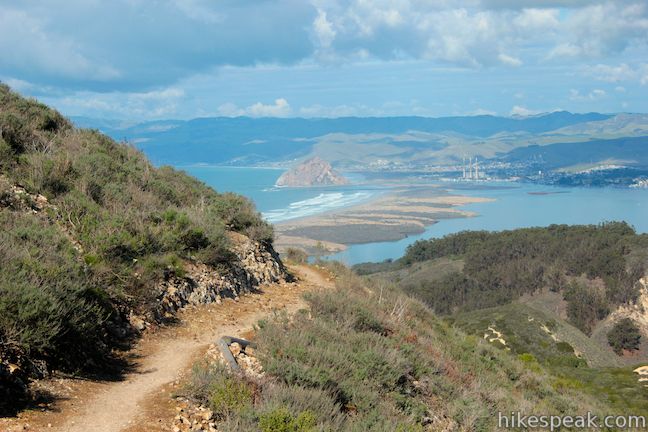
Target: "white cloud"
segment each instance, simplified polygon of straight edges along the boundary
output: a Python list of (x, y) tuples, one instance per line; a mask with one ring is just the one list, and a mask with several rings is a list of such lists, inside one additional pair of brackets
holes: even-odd
[(495, 111), (482, 108), (478, 108), (478, 109), (468, 112), (467, 115), (474, 116), (488, 115), (495, 116), (497, 115), (497, 112)]
[(266, 105), (259, 102), (256, 103), (247, 109), (250, 115), (254, 117), (284, 117), (290, 115), (292, 111), (290, 106), (287, 100), (283, 98), (278, 98), (280, 99), (276, 99), (274, 104)]
[(593, 100), (599, 99), (606, 96), (606, 92), (604, 90), (600, 89), (595, 89), (591, 92), (590, 92), (588, 96)]
[(172, 0), (172, 3), (184, 14), (189, 18), (196, 21), (211, 24), (216, 24), (224, 21), (225, 17), (224, 15), (215, 11), (203, 0)]
[(0, 78), (0, 82), (4, 83), (10, 87), (15, 91), (22, 92), (28, 92), (34, 90), (36, 86), (31, 83), (27, 81), (9, 77), (5, 78)]
[(559, 26), (559, 10), (544, 8), (524, 8), (520, 10), (492, 10), (480, 7), (477, 1), (451, 2), (447, 1), (429, 2), (418, 0), (354, 0), (347, 2), (332, 0), (314, 0), (320, 12), (314, 24), (326, 34), (330, 34), (332, 28), (336, 36), (329, 46), (338, 53), (338, 61), (351, 59), (351, 54), (362, 50), (374, 58), (387, 59), (419, 59), (436, 60), (471, 67), (503, 65), (517, 67), (524, 63), (517, 53), (526, 46), (534, 46), (542, 42), (549, 32)]
[(574, 89), (570, 89), (570, 100), (575, 101), (595, 101), (603, 98), (608, 94), (604, 90), (600, 89), (595, 89), (586, 94), (581, 94), (578, 90)]
[(530, 8), (526, 9), (523, 9), (521, 13), (515, 17), (513, 21), (516, 27), (520, 29), (544, 31), (544, 30), (558, 27), (559, 23), (559, 10), (555, 9), (545, 9)]
[(623, 63), (617, 66), (612, 66), (604, 64), (598, 64), (592, 67), (586, 68), (586, 72), (597, 80), (616, 83), (617, 82), (626, 81), (635, 78), (637, 73), (627, 63)]
[(218, 115), (228, 117), (244, 116), (257, 117), (289, 117), (293, 112), (287, 100), (283, 98), (279, 98), (274, 101), (274, 104), (265, 104), (258, 102), (242, 109), (233, 103), (226, 103), (219, 106), (217, 110)]
[(577, 46), (571, 43), (560, 43), (550, 51), (546, 57), (548, 59), (567, 57), (573, 58), (577, 57), (581, 55), (581, 49)]
[(512, 116), (519, 116), (524, 117), (536, 115), (542, 113), (543, 111), (534, 110), (526, 108), (526, 107), (516, 105), (511, 109), (510, 114)]
[(631, 46), (640, 46), (648, 43), (648, 5), (644, 2), (613, 2), (609, 1), (574, 9), (560, 26), (559, 41), (550, 53), (550, 57), (566, 57), (599, 58), (612, 54), (622, 52)]
[(325, 11), (318, 9), (318, 14), (313, 23), (313, 28), (318, 42), (321, 47), (326, 48), (330, 47), (331, 44), (335, 38), (336, 32), (333, 28), (332, 23), (327, 20), (327, 15)]
[(639, 70), (639, 74), (640, 78), (639, 79), (641, 84), (644, 85), (648, 84), (648, 64), (643, 64)]
[(176, 114), (180, 101), (186, 96), (182, 89), (171, 87), (169, 88), (144, 92), (122, 93), (118, 92), (110, 93), (101, 93), (79, 92), (63, 98), (56, 102), (57, 107), (72, 115), (82, 115), (103, 117), (107, 114), (121, 118), (137, 118), (150, 119), (167, 118)]
[(504, 64), (511, 66), (518, 67), (522, 65), (523, 63), (520, 59), (513, 57), (510, 56), (503, 53), (498, 54), (498, 59)]

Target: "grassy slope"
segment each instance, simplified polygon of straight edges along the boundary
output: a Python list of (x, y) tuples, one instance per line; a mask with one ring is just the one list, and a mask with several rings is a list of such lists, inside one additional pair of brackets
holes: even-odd
[[(648, 392), (637, 380), (637, 375), (631, 371), (637, 366), (621, 366), (622, 362), (606, 347), (601, 345), (555, 315), (520, 303), (513, 304), (459, 314), (451, 319), (454, 324), (468, 333), (482, 337), (486, 329), (490, 326), (501, 332), (513, 356), (520, 355), (531, 364), (547, 371), (551, 375), (550, 383), (556, 388), (568, 387), (588, 394), (619, 412), (641, 412), (648, 407)], [(545, 325), (560, 341), (554, 340), (541, 326)], [(505, 349), (499, 342), (492, 342), (493, 346), (501, 349)], [(578, 352), (590, 367), (576, 357), (575, 352)], [(533, 357), (523, 357), (530, 353)]]
[[(271, 241), (273, 231), (261, 219), (251, 203), (240, 196), (219, 193), (185, 174), (168, 167), (156, 168), (134, 147), (118, 143), (96, 131), (76, 129), (59, 113), (36, 101), (23, 98), (0, 83), (0, 357), (11, 362), (23, 361), (32, 375), (45, 366), (74, 370), (102, 363), (114, 340), (112, 329), (123, 327), (122, 307), (143, 308), (155, 300), (154, 283), (169, 274), (183, 272), (183, 262), (197, 260), (216, 266), (228, 264), (232, 257), (227, 231), (239, 231), (261, 241)], [(40, 193), (48, 199), (48, 204), (39, 208), (34, 199)], [(28, 193), (16, 194), (13, 185), (21, 185)]]
[[(307, 298), (311, 309), (290, 320), (280, 316), (262, 323), (257, 338), (259, 355), (267, 375), (260, 381), (244, 381), (242, 388), (220, 372), (196, 374), (191, 392), (199, 401), (211, 405), (222, 420), (218, 430), (304, 431), (309, 430), (371, 431), (416, 430), (464, 430), (489, 431), (494, 429), (498, 411), (520, 410), (527, 413), (608, 412), (611, 408), (565, 386), (555, 387), (543, 370), (524, 363), (475, 336), (469, 336), (440, 319), (423, 304), (409, 298), (391, 284), (381, 290), (353, 275), (339, 269), (338, 290), (310, 294)], [(309, 419), (307, 427), (299, 428), (298, 418)]]
[[(646, 262), (646, 237), (629, 232), (619, 224), (606, 227), (555, 227), (548, 229), (518, 230), (499, 234), (475, 233), (460, 234), (436, 241), (422, 242), (411, 248), (403, 259), (388, 263), (356, 266), (356, 270), (368, 276), (374, 283), (397, 282), (407, 293), (424, 301), (433, 308), (443, 311), (447, 319), (463, 330), (480, 338), (489, 333), (489, 339), (495, 336), (486, 330), (489, 326), (502, 333), (506, 346), (494, 340), (493, 345), (514, 357), (521, 354), (530, 367), (548, 372), (551, 384), (557, 388), (569, 387), (586, 393), (619, 411), (640, 410), (648, 408), (648, 396), (632, 370), (643, 357), (623, 359), (615, 355), (607, 344), (607, 339), (596, 334), (592, 338), (564, 318), (569, 316), (569, 301), (565, 301), (565, 290), (570, 280), (580, 282), (587, 290), (604, 290), (611, 311), (619, 301), (618, 281), (628, 279), (631, 269), (641, 268), (641, 264)], [(573, 305), (586, 305), (590, 298), (572, 298)], [(544, 324), (559, 341), (554, 340), (543, 328)], [(478, 284), (467, 290), (465, 285), (472, 280)], [(447, 278), (453, 272), (461, 272), (462, 277)], [(584, 310), (580, 316), (592, 316), (594, 311)], [(600, 323), (595, 320), (591, 328), (598, 331)], [(580, 354), (587, 364), (576, 357), (574, 350)], [(608, 265), (607, 274), (599, 273)], [(552, 287), (555, 292), (546, 290), (546, 286)], [(640, 274), (634, 271), (632, 278)]]

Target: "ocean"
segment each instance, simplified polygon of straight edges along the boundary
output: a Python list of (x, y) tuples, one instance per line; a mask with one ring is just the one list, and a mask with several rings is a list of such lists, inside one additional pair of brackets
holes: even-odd
[(388, 190), (387, 188), (376, 186), (351, 185), (313, 188), (295, 188), (275, 187), (274, 183), (283, 172), (281, 169), (225, 167), (188, 166), (178, 168), (183, 170), (206, 183), (220, 192), (230, 191), (238, 193), (251, 199), (255, 203), (257, 208), (269, 222), (273, 223), (312, 215), (348, 206), (366, 201)]
[[(442, 187), (456, 194), (492, 198), (496, 201), (466, 205), (460, 208), (478, 213), (477, 217), (443, 220), (428, 227), (423, 234), (411, 236), (396, 242), (384, 242), (352, 245), (345, 251), (327, 257), (342, 261), (350, 265), (362, 262), (395, 259), (402, 256), (407, 246), (417, 240), (438, 237), (464, 230), (502, 230), (534, 226), (546, 226), (552, 224), (595, 224), (607, 221), (626, 221), (639, 232), (648, 233), (648, 189), (590, 188), (560, 188), (530, 184), (506, 183), (471, 184), (447, 182)], [(268, 221), (275, 222), (312, 215), (362, 202), (388, 191), (387, 187), (363, 185), (305, 189), (295, 188), (275, 188), (274, 183), (283, 171), (277, 169), (192, 166), (181, 168), (218, 190), (236, 192), (251, 198)]]

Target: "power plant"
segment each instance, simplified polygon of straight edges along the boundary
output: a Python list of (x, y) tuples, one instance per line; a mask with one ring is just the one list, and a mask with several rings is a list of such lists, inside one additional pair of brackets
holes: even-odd
[(473, 159), (471, 156), (468, 160), (468, 164), (466, 163), (466, 159), (464, 156), (463, 160), (463, 164), (462, 179), (467, 180), (478, 180), (483, 177), (483, 173), (479, 173), (479, 164), (476, 157)]

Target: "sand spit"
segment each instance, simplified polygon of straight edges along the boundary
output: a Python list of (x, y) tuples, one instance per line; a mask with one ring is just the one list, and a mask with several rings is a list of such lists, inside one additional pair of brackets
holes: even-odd
[(396, 189), (390, 194), (377, 197), (372, 201), (304, 218), (285, 221), (274, 225), (277, 233), (275, 246), (282, 250), (288, 247), (298, 247), (314, 254), (321, 254), (329, 252), (337, 252), (345, 248), (345, 245), (400, 240), (410, 235), (423, 233), (426, 227), (444, 219), (471, 217), (476, 213), (456, 208), (459, 206), (493, 200), (486, 198), (452, 195), (435, 187)]

